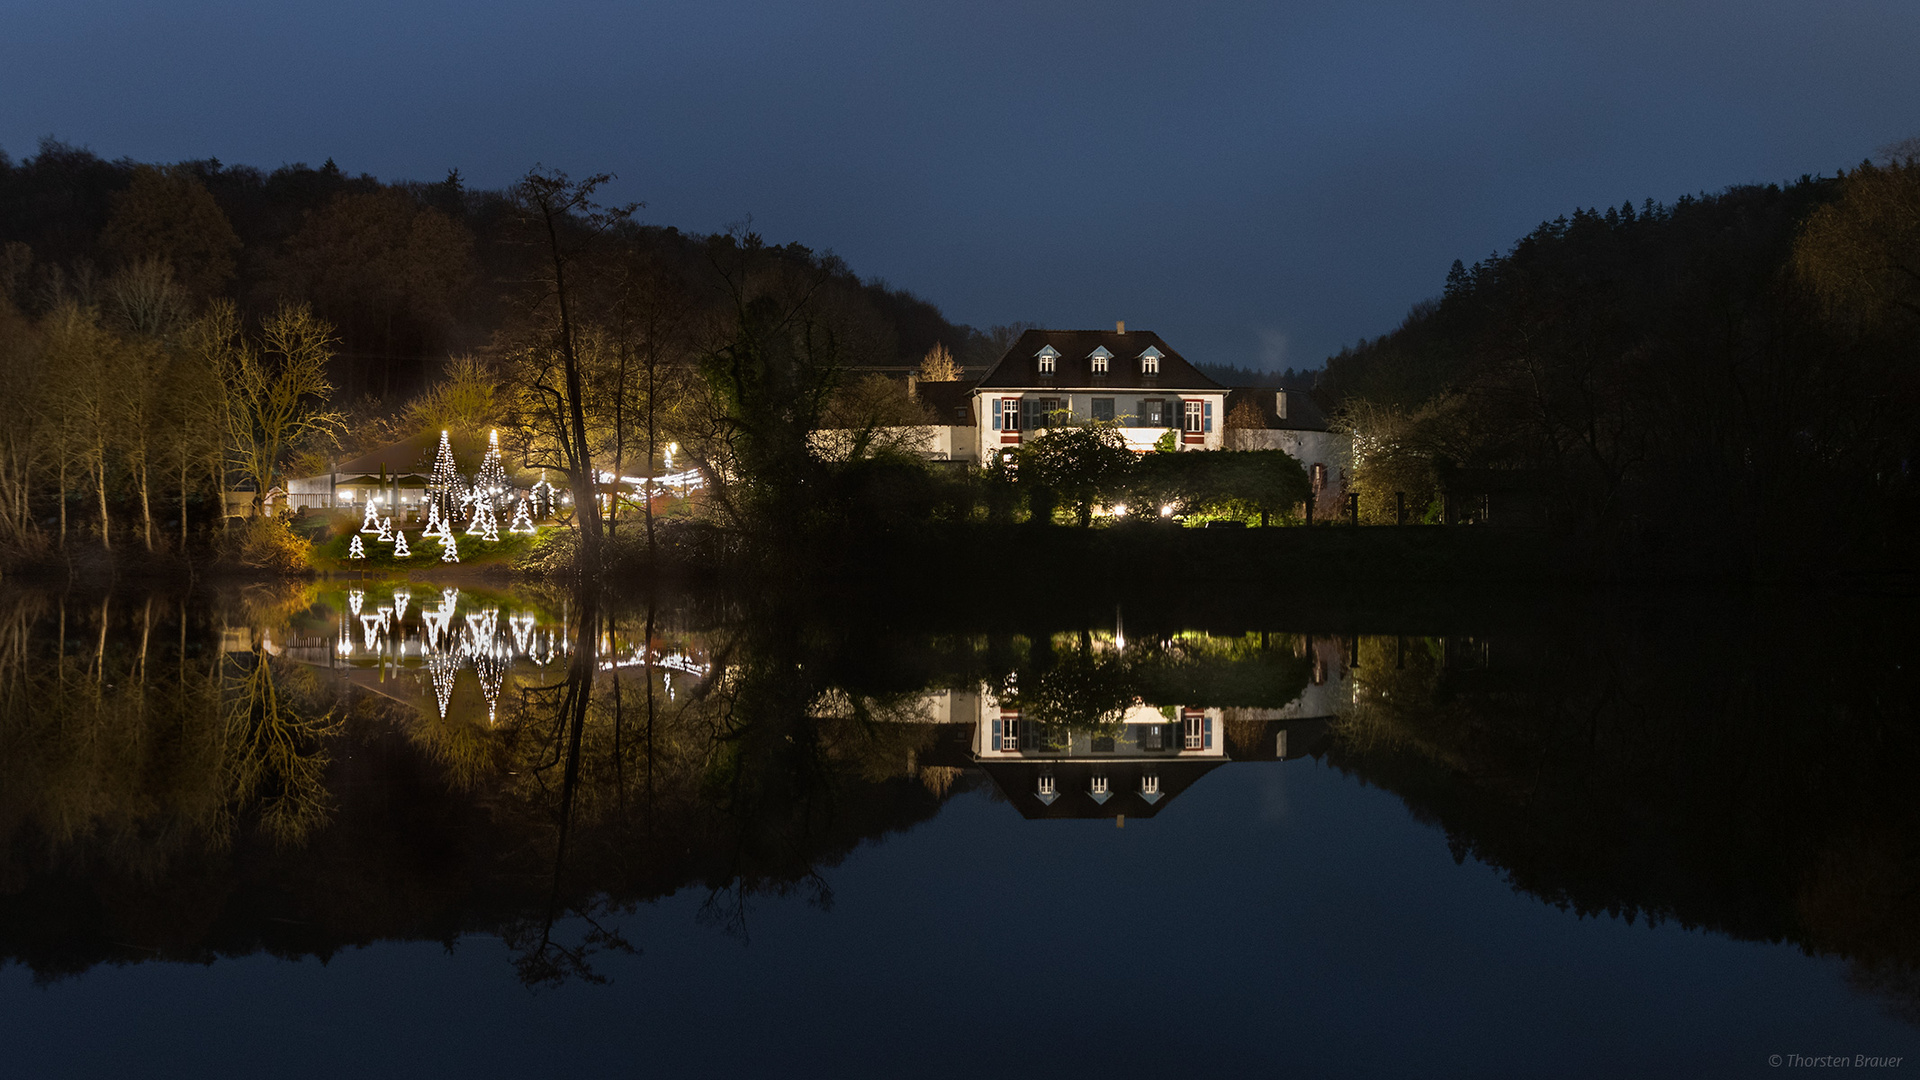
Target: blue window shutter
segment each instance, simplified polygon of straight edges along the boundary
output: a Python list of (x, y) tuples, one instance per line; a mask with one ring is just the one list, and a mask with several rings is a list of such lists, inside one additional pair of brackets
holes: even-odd
[(1204, 413), (1203, 418), (1203, 431), (1210, 434), (1213, 429), (1213, 404), (1211, 401), (1204, 403), (1203, 409)]
[(991, 399), (990, 403), (992, 414), (992, 429), (997, 431), (1002, 429), (1002, 420), (1001, 413), (1002, 405), (1000, 399)]
[(992, 741), (990, 749), (997, 751), (1001, 748), (1004, 727), (1001, 719), (996, 718), (992, 722)]
[(1209, 718), (1202, 717), (1203, 737), (1203, 748), (1211, 750), (1213, 743), (1213, 729)]

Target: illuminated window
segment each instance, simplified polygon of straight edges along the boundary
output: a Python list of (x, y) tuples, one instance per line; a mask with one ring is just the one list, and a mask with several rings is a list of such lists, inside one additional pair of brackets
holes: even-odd
[(1092, 372), (1096, 374), (1106, 374), (1109, 369), (1109, 364), (1112, 354), (1102, 346), (1095, 349), (1089, 356)]
[(1204, 402), (1196, 400), (1189, 400), (1184, 402), (1183, 429), (1187, 434), (1198, 434), (1203, 432), (1204, 418)]
[(1159, 365), (1163, 354), (1154, 347), (1150, 347), (1140, 354), (1141, 374), (1146, 375), (1157, 375), (1159, 371)]
[(1141, 402), (1141, 422), (1143, 426), (1152, 427), (1163, 427), (1169, 425), (1165, 401), (1161, 399), (1146, 399)]
[(1000, 401), (1000, 422), (997, 426), (1002, 430), (1011, 431), (1016, 431), (1020, 429), (1020, 399), (1006, 398)]
[(1046, 346), (1036, 354), (1038, 372), (1043, 375), (1052, 375), (1055, 371), (1055, 364), (1060, 354), (1050, 346)]

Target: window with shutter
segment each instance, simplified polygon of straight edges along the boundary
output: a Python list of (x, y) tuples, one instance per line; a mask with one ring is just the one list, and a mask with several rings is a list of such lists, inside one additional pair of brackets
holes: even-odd
[(1182, 714), (1184, 733), (1184, 749), (1189, 750), (1198, 750), (1206, 748), (1207, 725), (1204, 711), (1183, 708)]

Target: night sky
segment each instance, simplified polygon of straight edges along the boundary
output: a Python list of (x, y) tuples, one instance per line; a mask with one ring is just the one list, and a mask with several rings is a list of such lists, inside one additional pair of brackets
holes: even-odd
[(612, 198), (645, 200), (644, 221), (706, 232), (747, 218), (770, 240), (834, 249), (858, 271), (931, 298), (955, 321), (1155, 329), (1195, 361), (1311, 367), (1352, 339), (1392, 329), (1412, 302), (1437, 293), (1449, 263), (1503, 249), (1538, 222), (1570, 210), (1835, 171), (1920, 130), (1920, 3), (1786, 0), (1581, 4), (1494, 2), (1329, 4), (1013, 3), (460, 3), (0, 2), (0, 148), (20, 159), (48, 134), (110, 157), (157, 161), (210, 157), (265, 167), (327, 159), (389, 179), (436, 180), (456, 166), (473, 186), (504, 186), (533, 163), (620, 176)]

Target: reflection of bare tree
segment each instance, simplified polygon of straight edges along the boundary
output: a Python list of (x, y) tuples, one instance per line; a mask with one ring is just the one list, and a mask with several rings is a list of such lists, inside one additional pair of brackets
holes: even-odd
[(332, 801), (324, 780), (331, 758), (324, 741), (341, 729), (334, 710), (317, 708), (312, 673), (298, 667), (280, 673), (266, 646), (264, 634), (257, 634), (252, 653), (229, 658), (223, 687), (225, 758), (230, 807), (253, 807), (262, 828), (279, 843), (295, 844), (326, 819)]

